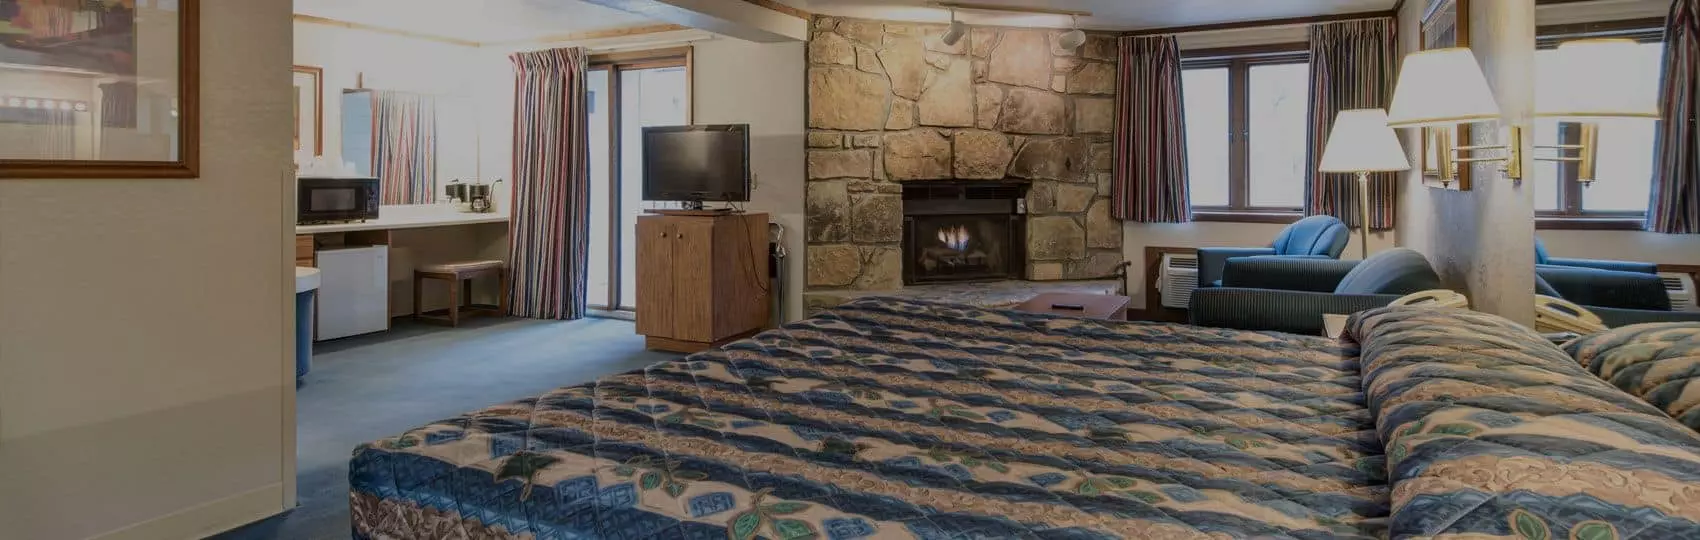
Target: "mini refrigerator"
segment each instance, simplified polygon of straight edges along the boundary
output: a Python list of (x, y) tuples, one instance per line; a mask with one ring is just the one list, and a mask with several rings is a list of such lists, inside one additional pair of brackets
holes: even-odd
[(321, 283), (317, 298), (318, 310), (318, 326), (317, 339), (321, 341), (387, 330), (389, 326), (388, 261), (388, 246), (378, 245), (321, 250), (317, 252), (318, 266), (321, 272)]

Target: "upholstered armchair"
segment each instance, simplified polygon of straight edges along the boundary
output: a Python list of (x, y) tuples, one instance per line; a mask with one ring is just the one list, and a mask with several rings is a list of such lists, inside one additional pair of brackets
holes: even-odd
[(1302, 219), (1284, 228), (1269, 247), (1249, 248), (1202, 248), (1198, 250), (1199, 277), (1198, 282), (1200, 288), (1220, 286), (1227, 260), (1235, 258), (1266, 256), (1294, 257), (1318, 259), (1337, 259), (1344, 250), (1350, 237), (1350, 230), (1336, 217), (1319, 215)]
[(1323, 314), (1348, 314), (1384, 306), (1409, 293), (1444, 288), (1438, 275), (1424, 256), (1414, 250), (1398, 248), (1378, 253), (1363, 261), (1350, 261), (1281, 257), (1259, 257), (1237, 258), (1227, 261), (1221, 287), (1195, 289), (1188, 314), (1194, 325), (1247, 330), (1277, 331), (1317, 335), (1323, 330)]
[(1544, 265), (1536, 268), (1536, 293), (1563, 299), (1582, 306), (1597, 315), (1609, 328), (1649, 322), (1700, 322), (1700, 313), (1673, 311), (1661, 278), (1653, 273), (1605, 270), (1581, 267)]

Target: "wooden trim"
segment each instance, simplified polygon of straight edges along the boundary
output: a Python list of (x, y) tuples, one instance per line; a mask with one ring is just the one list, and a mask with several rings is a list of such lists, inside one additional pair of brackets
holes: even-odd
[(694, 70), (694, 46), (686, 45), (685, 48), (684, 66), (686, 71), (686, 123), (689, 125), (695, 125), (695, 105), (696, 101), (695, 97)]
[(1233, 209), (1245, 209), (1249, 204), (1249, 175), (1250, 171), (1249, 130), (1249, 66), (1244, 59), (1235, 59), (1228, 70), (1229, 127), (1229, 207)]
[(300, 22), (387, 34), (411, 38), (472, 47), (482, 46), (479, 42), (416, 32), (400, 29), (366, 24), (304, 14), (294, 14), (293, 18), (294, 22)]
[(1303, 218), (1303, 213), (1299, 211), (1238, 211), (1225, 209), (1219, 210), (1193, 210), (1193, 221), (1204, 222), (1263, 223), (1268, 224), (1291, 224)]
[(1184, 49), (1180, 52), (1183, 60), (1201, 61), (1206, 60), (1242, 57), (1273, 56), (1295, 53), (1309, 53), (1309, 44), (1305, 42), (1292, 42), (1288, 43), (1269, 44), (1202, 49)]
[(1678, 264), (1661, 264), (1657, 266), (1658, 271), (1662, 273), (1675, 273), (1688, 274), (1698, 281), (1700, 281), (1700, 265)]
[(1536, 219), (1536, 230), (1601, 230), (1624, 231), (1645, 231), (1645, 225), (1644, 218), (1622, 217), (1598, 217), (1576, 216), (1538, 215)]
[(1154, 246), (1147, 246), (1144, 250), (1145, 265), (1144, 272), (1145, 280), (1143, 297), (1145, 304), (1142, 310), (1129, 310), (1130, 320), (1184, 322), (1188, 321), (1187, 310), (1163, 307), (1161, 303), (1160, 293), (1157, 289), (1157, 277), (1160, 270), (1162, 256), (1166, 254), (1197, 254), (1197, 248)]
[(562, 33), (543, 36), (535, 38), (482, 43), (481, 45), (502, 45), (541, 44), (613, 38), (687, 30), (692, 28), (676, 24), (654, 24), (650, 25), (611, 29)]
[(1071, 10), (1054, 8), (1015, 6), (1010, 5), (969, 2), (940, 1), (932, 4), (939, 8), (1020, 13), (1060, 15), (1070, 16), (1089, 17), (1094, 14), (1089, 11)]
[(807, 11), (773, 0), (744, 0), (745, 2), (765, 8), (774, 11), (802, 19), (806, 21), (812, 18), (812, 14)]
[(1622, 37), (1645, 43), (1662, 41), (1665, 27), (1665, 20), (1661, 18), (1630, 19), (1564, 24), (1546, 25), (1537, 27), (1537, 48), (1555, 48), (1560, 41), (1593, 37)]
[(183, 0), (179, 5), (178, 53), (179, 91), (178, 126), (178, 159), (174, 161), (66, 160), (0, 160), (0, 178), (113, 179), (144, 179), (199, 178), (200, 152), (200, 21), (200, 0)]
[(688, 65), (693, 55), (693, 46), (685, 46), (664, 48), (591, 54), (588, 59), (592, 66), (617, 65), (623, 69), (641, 69), (651, 67), (672, 67)]
[[(1250, 205), (1249, 192), (1251, 177), (1250, 157), (1249, 82), (1251, 69), (1256, 66), (1305, 63), (1309, 60), (1308, 43), (1288, 43), (1245, 48), (1232, 48), (1238, 51), (1249, 51), (1250, 55), (1227, 55), (1217, 52), (1199, 51), (1211, 55), (1183, 60), (1183, 69), (1226, 69), (1228, 77), (1229, 149), (1229, 199), (1226, 207), (1195, 207), (1194, 218), (1203, 221), (1219, 221), (1273, 223), (1289, 223), (1293, 220), (1277, 221), (1284, 218), (1264, 217), (1269, 214), (1289, 214), (1295, 210), (1280, 208), (1255, 208)], [(1213, 51), (1226, 51), (1230, 49), (1216, 49)]]
[(314, 131), (315, 143), (314, 156), (323, 156), (324, 134), (324, 84), (323, 69), (315, 66), (295, 65), (291, 69), (292, 73), (305, 73), (313, 76), (315, 83), (314, 96), (315, 118)]
[(1395, 18), (1397, 12), (1390, 10), (1327, 15), (1295, 17), (1209, 24), (1135, 30), (1123, 33), (1122, 36), (1141, 36), (1194, 33), (1246, 29), (1264, 27), (1301, 25), (1362, 19), (1383, 18)]

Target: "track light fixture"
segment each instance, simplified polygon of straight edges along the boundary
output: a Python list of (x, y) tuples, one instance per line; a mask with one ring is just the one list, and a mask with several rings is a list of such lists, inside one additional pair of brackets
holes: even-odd
[(951, 20), (947, 30), (941, 37), (941, 41), (946, 45), (953, 46), (960, 41), (967, 35), (968, 31), (967, 25), (956, 19), (956, 10), (952, 7), (949, 11)]
[(1072, 50), (1082, 46), (1088, 37), (1080, 30), (1078, 18), (1082, 16), (1092, 17), (1092, 12), (1035, 7), (1025, 7), (980, 3), (948, 1), (950, 2), (933, 2), (934, 6), (949, 10), (951, 19), (950, 26), (940, 39), (945, 45), (956, 45), (967, 33), (969, 28), (966, 24), (956, 20), (956, 10), (962, 9), (1016, 13), (1050, 14), (1070, 16), (1073, 22), (1072, 29), (1059, 37), (1058, 46)]
[(1072, 29), (1068, 32), (1062, 34), (1058, 39), (1058, 43), (1061, 48), (1068, 50), (1073, 50), (1078, 48), (1084, 44), (1087, 38), (1084, 32), (1079, 29), (1078, 19), (1078, 15), (1071, 15), (1072, 25)]

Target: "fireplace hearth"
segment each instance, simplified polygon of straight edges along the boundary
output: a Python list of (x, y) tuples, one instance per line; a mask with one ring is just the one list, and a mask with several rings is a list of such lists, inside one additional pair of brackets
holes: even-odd
[(1021, 201), (1025, 198), (1026, 185), (1007, 183), (935, 181), (905, 183), (904, 190), (903, 278), (906, 285), (947, 282), (1017, 279), (1022, 275), (1024, 258), (1025, 216)]

